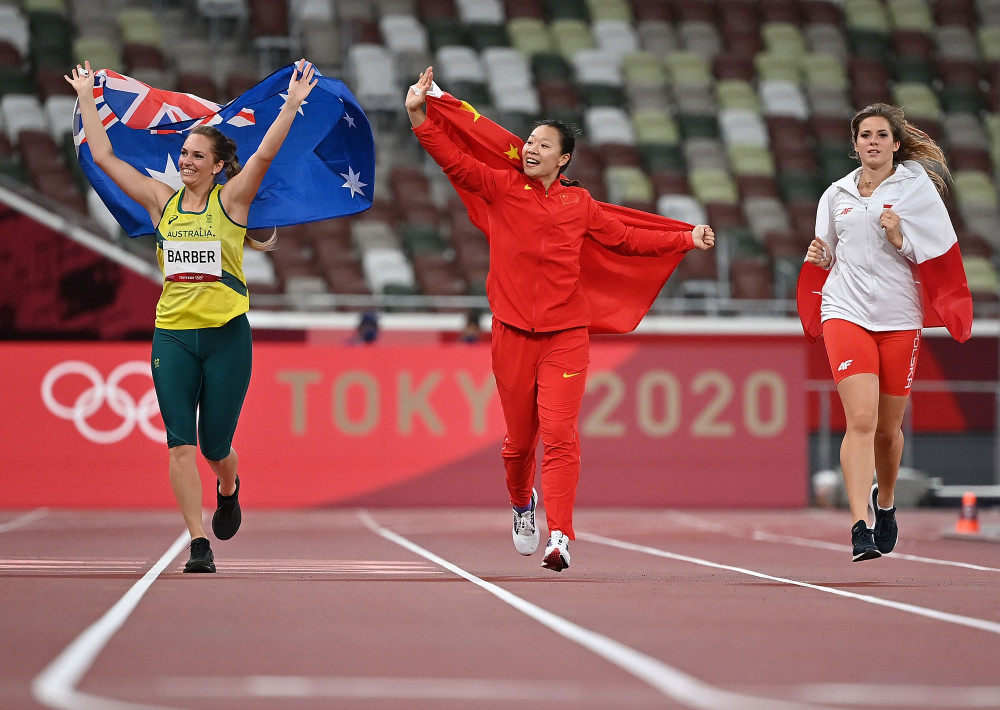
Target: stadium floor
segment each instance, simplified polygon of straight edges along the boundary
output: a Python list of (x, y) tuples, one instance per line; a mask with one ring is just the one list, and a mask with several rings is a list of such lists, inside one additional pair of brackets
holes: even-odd
[[(395, 708), (705, 708), (722, 710), (812, 708), (1000, 708), (1000, 546), (985, 537), (955, 539), (955, 510), (901, 510), (900, 543), (889, 557), (851, 564), (846, 511), (579, 510), (570, 568), (558, 574), (540, 568), (540, 552), (528, 559), (511, 549), (508, 513), (501, 509), (391, 509), (372, 510), (244, 511), (244, 527), (232, 541), (214, 543), (217, 575), (182, 574), (187, 540), (176, 512), (35, 510), (0, 512), (0, 658), (0, 707), (22, 710), (47, 707), (89, 710)], [(980, 510), (982, 529), (1000, 528), (1000, 510)]]

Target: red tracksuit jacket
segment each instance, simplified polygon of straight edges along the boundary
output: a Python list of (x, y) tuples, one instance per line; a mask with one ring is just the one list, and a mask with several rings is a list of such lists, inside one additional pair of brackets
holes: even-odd
[(483, 198), (487, 205), (490, 241), (490, 268), (487, 280), (487, 295), (494, 316), (507, 325), (530, 332), (547, 332), (590, 325), (590, 307), (580, 283), (580, 253), (582, 240), (588, 237), (620, 254), (654, 256), (690, 250), (694, 245), (691, 231), (654, 230), (627, 226), (604, 211), (585, 189), (554, 183), (546, 193), (541, 183), (515, 171), (493, 169), (463, 151), (429, 118), (413, 131), (422, 145), (455, 184)]

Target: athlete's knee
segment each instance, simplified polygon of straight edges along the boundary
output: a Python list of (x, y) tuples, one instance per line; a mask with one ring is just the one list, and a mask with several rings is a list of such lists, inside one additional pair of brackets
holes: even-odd
[(896, 427), (891, 429), (876, 428), (875, 435), (875, 447), (879, 449), (889, 449), (897, 445), (902, 445), (904, 436), (900, 428)]
[(220, 462), (227, 458), (233, 451), (230, 440), (221, 443), (203, 442), (201, 446), (201, 452), (205, 459), (210, 462)]
[(532, 443), (524, 442), (520, 442), (507, 435), (503, 442), (501, 454), (504, 459), (514, 459), (512, 460), (526, 459), (534, 456), (535, 451), (535, 447)]
[(179, 461), (194, 457), (197, 449), (196, 446), (189, 444), (177, 444), (169, 447), (169, 455), (172, 460)]
[(868, 407), (855, 407), (845, 411), (845, 422), (848, 430), (857, 433), (867, 433), (874, 435), (876, 430), (878, 417), (877, 413), (877, 409)]

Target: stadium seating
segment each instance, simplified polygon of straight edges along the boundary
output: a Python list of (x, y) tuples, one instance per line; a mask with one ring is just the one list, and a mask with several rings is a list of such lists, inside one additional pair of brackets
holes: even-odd
[[(482, 294), (489, 251), (435, 166), (415, 146), (400, 108), (404, 89), (424, 66), (434, 63), (439, 84), (522, 136), (543, 116), (563, 119), (582, 129), (570, 171), (599, 197), (694, 223), (719, 220), (720, 249), (686, 257), (664, 294), (673, 297), (790, 298), (820, 192), (858, 165), (852, 157), (848, 123), (855, 110), (880, 100), (897, 104), (945, 149), (955, 178), (948, 201), (977, 291), (995, 288), (1000, 238), (997, 189), (1000, 155), (1000, 4), (994, 0), (369, 0), (202, 0), (184, 5), (202, 14), (192, 21), (170, 3), (129, 0), (26, 0), (0, 3), (0, 172), (90, 214), (110, 232), (115, 230), (79, 173), (66, 142), (73, 96), (61, 77), (69, 64), (86, 59), (154, 83), (224, 103), (298, 52), (345, 81), (369, 113), (376, 131), (378, 166), (376, 204), (369, 213), (325, 224), (280, 229), (278, 251), (247, 257), (254, 287), (289, 294), (303, 308), (314, 293)], [(177, 23), (197, 30), (174, 40)]]

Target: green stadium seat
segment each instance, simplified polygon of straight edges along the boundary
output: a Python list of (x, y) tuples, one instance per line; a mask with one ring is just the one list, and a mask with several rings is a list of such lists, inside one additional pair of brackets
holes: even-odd
[(682, 139), (701, 138), (720, 138), (720, 128), (716, 116), (707, 114), (690, 114), (678, 113), (676, 119)]
[(668, 53), (665, 63), (670, 79), (674, 84), (689, 85), (710, 86), (713, 80), (711, 65), (704, 56), (694, 51), (679, 50)]
[(765, 22), (760, 29), (761, 35), (764, 41), (765, 49), (768, 53), (799, 59), (806, 53), (806, 42), (799, 28), (793, 24), (781, 22)]
[(771, 52), (760, 52), (753, 57), (758, 80), (763, 81), (780, 81), (798, 84), (801, 78), (800, 62), (798, 58), (790, 55), (778, 54)]
[(640, 167), (622, 165), (620, 166), (611, 166), (605, 169), (603, 175), (610, 203), (623, 204), (629, 202), (651, 202), (654, 198), (653, 186), (646, 172)]
[(585, 23), (589, 23), (590, 19), (588, 8), (587, 0), (542, 0), (544, 11), (547, 18), (552, 22), (566, 19)]
[(989, 62), (1000, 60), (1000, 26), (991, 26), (987, 25), (979, 28), (977, 32), (977, 36), (980, 54), (983, 60)]
[(632, 117), (635, 128), (637, 143), (645, 145), (658, 144), (676, 145), (680, 139), (679, 129), (674, 119), (662, 111), (652, 110), (641, 110), (632, 112)]
[(587, 5), (591, 21), (610, 20), (618, 20), (631, 23), (633, 19), (631, 3), (624, 0), (587, 0)]
[(735, 182), (729, 172), (724, 170), (695, 169), (690, 172), (689, 181), (694, 196), (703, 204), (716, 203), (732, 205), (738, 204), (739, 200), (738, 193)]
[(990, 175), (984, 172), (976, 171), (954, 171), (953, 176), (953, 187), (956, 200), (960, 207), (968, 206), (977, 207), (988, 207), (994, 209), (1000, 208), (1000, 202), (998, 198), (997, 189)]
[(510, 46), (511, 42), (506, 29), (503, 25), (487, 23), (471, 23), (467, 25), (467, 34), (468, 41), (476, 50), (481, 52), (491, 47), (505, 47)]
[(887, 0), (886, 4), (891, 23), (894, 28), (916, 30), (929, 33), (933, 31), (935, 24), (932, 10), (929, 4), (924, 0)]
[(553, 21), (550, 26), (550, 32), (552, 36), (554, 48), (566, 58), (570, 61), (579, 50), (595, 48), (595, 41), (589, 25), (585, 20), (578, 19), (560, 18)]
[(836, 57), (828, 54), (814, 53), (807, 53), (801, 57), (801, 67), (805, 82), (809, 86), (829, 88), (844, 90), (848, 87), (848, 81), (844, 64)]
[(627, 85), (641, 87), (666, 86), (668, 77), (666, 70), (662, 62), (651, 52), (639, 51), (626, 55), (622, 61), (622, 74)]
[(800, 203), (805, 202), (815, 204), (830, 182), (824, 182), (812, 172), (788, 171), (782, 171), (777, 174), (777, 180), (783, 199), (787, 203)]
[(859, 30), (865, 30), (888, 34), (891, 29), (891, 25), (887, 9), (880, 0), (845, 0), (844, 5), (845, 26), (850, 29)]
[(721, 109), (737, 109), (760, 113), (760, 102), (756, 92), (750, 82), (734, 79), (718, 80), (715, 85), (716, 98)]
[(938, 121), (941, 113), (941, 108), (937, 98), (930, 86), (924, 83), (904, 82), (895, 85), (892, 91), (895, 104), (903, 108), (908, 119), (922, 119)]
[(645, 144), (638, 142), (637, 147), (640, 154), (643, 166), (650, 174), (660, 173), (673, 174), (681, 174), (685, 171), (687, 166), (680, 146), (676, 144)]
[(726, 148), (733, 174), (737, 176), (746, 175), (774, 176), (776, 171), (773, 155), (767, 147), (754, 145), (730, 145)]
[(562, 54), (552, 51), (540, 51), (530, 56), (530, 65), (536, 82), (557, 81), (570, 84), (574, 78), (573, 70), (569, 61)]
[(545, 23), (540, 19), (528, 17), (515, 17), (507, 21), (507, 33), (513, 46), (523, 53), (526, 58), (533, 58), (535, 54), (553, 52), (553, 45), (552, 38)]

